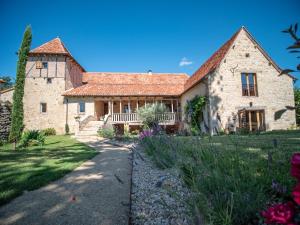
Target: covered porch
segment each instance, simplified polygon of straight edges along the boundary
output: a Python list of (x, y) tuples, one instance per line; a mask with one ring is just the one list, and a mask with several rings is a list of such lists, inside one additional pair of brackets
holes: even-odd
[(161, 124), (170, 125), (174, 124), (181, 119), (180, 106), (180, 102), (179, 98), (173, 97), (168, 98), (158, 97), (105, 97), (96, 97), (94, 101), (95, 109), (95, 118), (98, 120), (106, 120), (113, 124), (122, 124), (127, 123), (133, 125), (138, 125), (142, 123), (138, 116), (137, 111), (140, 107), (150, 104), (156, 103), (165, 105), (168, 110), (164, 113), (156, 115)]

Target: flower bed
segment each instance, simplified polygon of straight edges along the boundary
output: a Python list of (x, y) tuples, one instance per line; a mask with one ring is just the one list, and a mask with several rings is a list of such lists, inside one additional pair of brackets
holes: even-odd
[[(296, 201), (298, 198), (298, 186), (295, 187), (296, 181), (289, 176), (290, 166), (290, 159), (295, 152), (299, 151), (300, 141), (300, 131), (293, 131), (289, 132), (283, 132), (269, 133), (261, 135), (250, 135), (246, 136), (236, 135), (213, 137), (179, 137), (159, 136), (147, 137), (142, 140), (141, 143), (147, 153), (159, 168), (178, 168), (184, 181), (195, 194), (191, 204), (203, 214), (207, 223), (214, 224), (238, 224), (263, 224), (270, 221), (265, 220), (268, 214), (272, 214), (276, 209), (278, 213), (286, 209), (287, 213), (284, 217), (288, 221), (292, 221), (289, 215), (294, 215), (297, 211)], [(260, 212), (272, 205), (274, 206), (270, 211), (266, 210), (265, 219)], [(294, 201), (290, 195), (294, 187)], [(294, 208), (288, 202), (293, 201)], [(285, 202), (281, 206), (275, 204), (280, 204), (280, 202)], [(299, 173), (294, 168), (294, 174)]]

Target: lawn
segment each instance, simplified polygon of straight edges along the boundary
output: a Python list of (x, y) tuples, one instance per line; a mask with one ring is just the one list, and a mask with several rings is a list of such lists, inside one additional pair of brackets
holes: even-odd
[(67, 136), (48, 136), (45, 141), (45, 145), (43, 146), (28, 147), (28, 149), (18, 150), (12, 150), (12, 145), (8, 145), (0, 146), (0, 205), (4, 204), (26, 191), (34, 190), (62, 177), (71, 171), (85, 161), (95, 156), (98, 153), (93, 149)]
[(154, 161), (158, 167), (162, 168), (175, 167), (181, 172), (182, 178), (188, 186), (195, 194), (190, 203), (192, 211), (196, 214), (198, 210), (205, 218), (205, 224), (231, 224), (263, 224), (259, 215), (260, 211), (266, 208), (268, 204), (283, 200), (287, 200), (292, 187), (296, 182), (290, 175), (290, 158), (294, 152), (300, 152), (300, 131), (283, 131), (281, 132), (273, 132), (256, 135), (248, 135), (244, 136), (236, 135), (208, 137), (177, 137), (159, 136), (146, 138), (142, 141), (142, 145), (146, 151)]

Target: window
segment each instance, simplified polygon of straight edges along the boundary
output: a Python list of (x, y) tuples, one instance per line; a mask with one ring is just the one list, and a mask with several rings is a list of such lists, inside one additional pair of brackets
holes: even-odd
[(257, 83), (256, 74), (252, 73), (242, 73), (241, 77), (242, 87), (242, 96), (258, 96), (257, 87)]
[(80, 102), (79, 105), (79, 113), (85, 113), (85, 102)]
[(43, 67), (42, 62), (41, 61), (37, 61), (36, 64), (36, 69), (42, 69)]
[(40, 106), (41, 113), (46, 113), (47, 111), (47, 104), (45, 103), (41, 103)]
[(51, 84), (52, 83), (52, 79), (51, 78), (47, 78), (47, 84)]
[(48, 67), (48, 62), (43, 62), (42, 64), (42, 68), (45, 69), (49, 68)]
[(36, 69), (47, 69), (48, 67), (48, 62), (44, 62), (38, 61), (36, 63)]

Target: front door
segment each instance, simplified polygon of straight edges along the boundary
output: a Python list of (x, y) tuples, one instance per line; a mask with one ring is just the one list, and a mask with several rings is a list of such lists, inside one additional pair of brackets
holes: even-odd
[(239, 127), (241, 128), (245, 128), (249, 129), (249, 131), (265, 130), (265, 117), (264, 110), (241, 110), (238, 112), (239, 118)]

